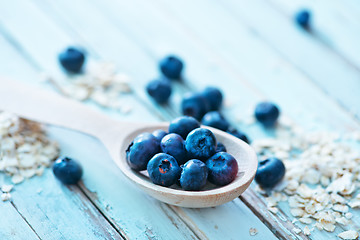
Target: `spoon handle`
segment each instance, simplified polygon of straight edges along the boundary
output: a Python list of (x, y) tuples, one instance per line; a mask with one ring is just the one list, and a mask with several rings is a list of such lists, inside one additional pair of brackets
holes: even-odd
[[(6, 111), (14, 113), (21, 117), (39, 122), (68, 128), (92, 135), (96, 137), (101, 136), (101, 132), (103, 129), (107, 129), (115, 123), (120, 123), (117, 121), (113, 120), (105, 115), (95, 111), (76, 101), (65, 98), (53, 92), (44, 90), (8, 79), (0, 78), (0, 109)], [(125, 125), (129, 123), (124, 123)]]

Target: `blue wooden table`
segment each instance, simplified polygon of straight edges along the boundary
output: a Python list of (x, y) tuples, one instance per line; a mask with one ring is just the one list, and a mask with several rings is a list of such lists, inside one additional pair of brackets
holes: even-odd
[[(135, 0), (131, 1), (101, 0), (52, 1), (48, 0), (0, 0), (0, 75), (42, 86), (50, 91), (55, 90), (47, 85), (39, 82), (39, 74), (45, 71), (58, 78), (64, 75), (56, 60), (57, 54), (68, 45), (80, 45), (87, 49), (89, 58), (95, 61), (102, 60), (114, 62), (119, 69), (129, 75), (134, 93), (124, 97), (124, 102), (134, 109), (125, 115), (87, 103), (94, 108), (119, 119), (155, 121), (169, 120), (180, 115), (179, 104), (183, 93), (200, 89), (207, 85), (213, 85), (221, 87), (230, 106), (223, 111), (232, 124), (247, 132), (252, 139), (267, 135), (257, 124), (250, 127), (236, 121), (237, 116), (245, 116), (259, 100), (268, 99), (278, 103), (284, 113), (306, 129), (332, 129), (341, 132), (360, 131), (360, 3), (355, 0), (292, 0), (239, 0), (215, 1), (201, 0), (195, 1)], [(49, 126), (48, 130), (51, 137), (60, 143), (62, 154), (70, 156), (80, 161), (84, 169), (83, 180), (79, 184), (69, 187), (61, 185), (47, 169), (42, 177), (33, 178), (17, 186), (10, 201), (0, 203), (0, 239), (248, 239), (307, 238), (291, 232), (292, 223), (286, 223), (271, 215), (266, 219), (258, 210), (263, 206), (252, 189), (244, 193), (242, 197), (219, 207), (206, 209), (185, 209), (164, 204), (144, 194), (126, 180), (101, 144), (91, 137), (72, 131)], [(175, 91), (168, 106), (162, 107), (151, 101), (144, 91), (144, 86), (149, 80), (158, 76), (157, 61), (168, 53), (175, 53), (186, 61), (185, 83), (175, 85)], [(308, 32), (293, 23), (293, 15), (300, 7), (308, 7), (313, 13), (312, 31)], [(335, 239), (338, 233), (314, 232), (310, 239)], [(256, 228), (259, 233), (254, 236), (250, 236), (249, 228)]]

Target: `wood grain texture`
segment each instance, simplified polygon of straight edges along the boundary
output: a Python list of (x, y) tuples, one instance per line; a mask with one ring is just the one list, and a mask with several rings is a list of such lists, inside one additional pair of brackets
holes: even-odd
[[(105, 186), (118, 181), (119, 171), (110, 178), (109, 172), (104, 172), (102, 176), (97, 175), (102, 165), (91, 166), (89, 170), (85, 168), (84, 172), (92, 172), (96, 182), (95, 187), (96, 190), (85, 190), (86, 194), (93, 191), (100, 191), (99, 195), (105, 199), (112, 199), (112, 206), (118, 206), (115, 211), (117, 217), (117, 222), (120, 226), (117, 229), (126, 228), (125, 232), (131, 232), (130, 237), (143, 238), (158, 236), (166, 236), (169, 232), (179, 232), (174, 238), (185, 239), (192, 239), (196, 237), (176, 215), (171, 211), (166, 211), (166, 207), (160, 206), (157, 207), (150, 201), (157, 202), (153, 199), (149, 200), (144, 194), (134, 194), (126, 188), (124, 192), (113, 193), (113, 188), (102, 190)], [(146, 113), (148, 110), (136, 101), (132, 100), (127, 103), (136, 108), (135, 115), (131, 114), (121, 118), (128, 119), (135, 119), (146, 118), (147, 121), (155, 121), (154, 114)], [(24, 81), (36, 82), (36, 72), (26, 72), (25, 69), (32, 69), (27, 66), (22, 67), (21, 61), (11, 61), (18, 68), (24, 69), (19, 75), (19, 71), (15, 72), (17, 79)], [(91, 199), (99, 205), (99, 209), (103, 209), (103, 213), (109, 212), (109, 205), (107, 201), (102, 201), (100, 205), (99, 199)], [(40, 64), (45, 69), (51, 69), (51, 67), (58, 64), (50, 59), (47, 61), (43, 60), (41, 63), (47, 62), (50, 66)], [(141, 201), (144, 203), (138, 203), (144, 208), (139, 208), (131, 203)], [(119, 118), (119, 114), (116, 115), (112, 112), (103, 110), (110, 115)], [(66, 235), (68, 231), (60, 227), (59, 231)], [(132, 212), (133, 217), (137, 220), (128, 217), (128, 211)], [(6, 59), (2, 58), (1, 60), (7, 61), (13, 56), (9, 54)], [(144, 210), (153, 209), (152, 211), (145, 211), (149, 215), (144, 217)], [(11, 49), (11, 45), (2, 45), (2, 47)], [(79, 142), (83, 142), (80, 137), (77, 142), (73, 142), (74, 146)], [(39, 51), (35, 56), (39, 57), (43, 51)], [(10, 78), (13, 73), (5, 71)], [(123, 195), (130, 194), (130, 198), (124, 198)], [(108, 169), (116, 168), (115, 165), (110, 165)], [(51, 217), (42, 219), (52, 221)], [(65, 150), (70, 157), (71, 155), (70, 151)], [(34, 43), (31, 38), (28, 38), (30, 42)], [(94, 154), (101, 159), (104, 157)], [(123, 208), (130, 204), (132, 207)], [(33, 193), (38, 189), (32, 189)], [(64, 150), (66, 146), (61, 145)], [(136, 188), (132, 190), (139, 192)], [(66, 142), (66, 135), (63, 142)], [(130, 184), (124, 182), (126, 186)], [(78, 232), (81, 232), (81, 228), (79, 228)], [(22, 27), (20, 24), (15, 26)], [(8, 51), (14, 54), (14, 51)], [(93, 160), (97, 162), (98, 158)], [(118, 199), (124, 199), (120, 202)], [(41, 49), (40, 45), (37, 49)], [(102, 180), (106, 180), (105, 184)], [(177, 226), (181, 226), (178, 230)], [(96, 142), (97, 146), (100, 143)], [(121, 188), (121, 184), (118, 186)], [(122, 221), (126, 223), (124, 225)], [(24, 207), (26, 202), (24, 202)]]
[[(141, 22), (141, 18), (139, 17), (141, 14), (147, 12), (152, 12), (152, 11), (148, 11), (148, 9), (143, 10), (144, 12), (140, 12), (139, 8), (136, 9), (136, 13), (127, 7), (126, 5), (118, 6), (117, 8), (114, 7), (112, 12), (118, 12), (117, 16), (122, 16), (123, 18), (122, 21), (119, 20), (121, 17), (114, 18), (115, 14), (110, 14), (112, 17), (113, 22), (118, 23), (117, 26), (122, 29), (125, 28), (124, 31), (129, 32), (129, 31), (133, 30), (131, 36), (135, 36), (138, 37), (135, 41), (140, 43), (140, 38), (141, 42), (145, 43), (148, 51), (151, 51), (154, 48), (151, 46), (159, 46), (159, 49), (161, 49), (161, 46), (166, 45), (168, 49), (177, 49), (178, 52), (180, 47), (182, 51), (184, 48), (183, 46), (188, 43), (187, 41), (184, 41), (184, 39), (170, 38), (174, 36), (171, 35), (174, 31), (170, 29), (164, 29), (161, 24), (151, 23), (149, 22), (149, 19), (153, 19), (153, 18), (148, 18), (145, 24), (145, 22)], [(124, 26), (124, 24), (120, 24), (126, 21), (126, 19), (130, 19), (131, 14), (138, 14), (134, 16), (138, 17), (136, 21), (134, 20), (134, 26), (131, 27), (130, 23), (128, 23)], [(156, 28), (161, 28), (161, 30), (158, 29), (152, 33), (151, 37), (148, 37), (149, 35), (146, 35), (146, 29), (152, 29), (151, 26), (156, 26)], [(167, 32), (167, 35), (170, 35), (169, 39), (161, 40), (160, 38), (160, 32)], [(205, 73), (203, 75), (204, 78), (206, 78), (206, 81), (214, 83), (214, 81), (211, 81), (215, 77), (207, 76), (211, 74), (207, 74)], [(190, 61), (194, 59), (196, 55), (194, 54), (189, 55)], [(310, 118), (308, 121), (305, 122), (310, 125), (313, 121), (313, 119)], [(328, 105), (333, 106), (335, 108), (337, 107), (336, 104), (331, 104), (332, 101), (331, 100), (327, 102), (330, 102), (330, 104)], [(120, 9), (127, 9), (121, 14), (118, 11), (120, 11)], [(310, 96), (316, 96), (317, 91), (314, 91), (314, 94)], [(171, 44), (165, 40), (171, 40), (173, 43)], [(103, 1), (101, 4), (98, 5), (98, 7), (101, 7), (102, 5), (104, 5)], [(201, 64), (195, 62), (196, 66), (199, 66)], [(140, 35), (141, 32), (145, 32), (143, 35)], [(139, 26), (144, 26), (144, 28), (141, 28)], [(167, 12), (162, 9), (162, 12)], [(171, 19), (166, 19), (171, 22)], [(297, 73), (297, 75), (301, 75), (301, 74)], [(306, 82), (306, 79), (302, 80)], [(311, 84), (308, 84), (308, 86), (311, 86)], [(178, 9), (183, 9), (179, 7)], [(179, 34), (176, 35), (177, 38)], [(316, 115), (321, 115), (321, 114), (316, 114)], [(324, 93), (323, 96), (326, 96)], [(128, 15), (126, 15), (126, 11)], [(292, 71), (295, 72), (296, 75), (296, 71)], [(317, 92), (321, 92), (321, 90)], [(352, 121), (351, 118), (347, 118), (350, 119)], [(352, 126), (356, 126), (356, 124)], [(298, 82), (302, 83), (301, 81)], [(115, 20), (118, 19), (118, 21)], [(141, 37), (138, 37), (140, 35)], [(169, 46), (172, 45), (172, 47)], [(159, 56), (162, 56), (159, 54)], [(293, 104), (293, 102), (290, 103)], [(314, 111), (314, 114), (316, 111)], [(325, 128), (328, 126), (325, 126)], [(156, 55), (156, 50), (155, 55)], [(136, 32), (136, 34), (134, 32)], [(326, 97), (324, 97), (326, 99)]]
[[(58, 5), (59, 12), (62, 8), (63, 13), (62, 14), (68, 18), (66, 19), (74, 25), (76, 27), (75, 23), (78, 22), (83, 19), (85, 15), (80, 15), (83, 13), (71, 14), (67, 12), (67, 10), (65, 15), (64, 9), (68, 9), (66, 7), (60, 8)], [(244, 232), (244, 228), (246, 232), (247, 232), (250, 227), (254, 225), (255, 222), (259, 223), (261, 223), (254, 219), (250, 216), (247, 217), (252, 220), (250, 221), (243, 221), (248, 227), (244, 227), (243, 229), (238, 229), (239, 232)], [(98, 22), (96, 11), (93, 8), (89, 10), (82, 6), (82, 8), (86, 14), (90, 14), (93, 16), (91, 21)], [(95, 44), (99, 41), (96, 41), (91, 38), (87, 38), (87, 42), (90, 42), (92, 46), (102, 53), (108, 53), (111, 51), (104, 51), (104, 50)], [(117, 44), (122, 45), (119, 39), (113, 39), (114, 43), (111, 45), (108, 44), (110, 49), (112, 45)], [(115, 28), (111, 27), (111, 22), (108, 21), (107, 24), (110, 25), (108, 28), (113, 29)], [(133, 57), (137, 58), (136, 52), (132, 53)], [(82, 33), (82, 28), (78, 27), (78, 31)], [(219, 222), (224, 222), (220, 219), (216, 220)], [(65, 2), (65, 3), (70, 4), (74, 4), (69, 2)], [(230, 234), (239, 234), (236, 232), (232, 233)], [(263, 230), (263, 225), (262, 227), (263, 231), (268, 231), (264, 229)], [(53, 16), (54, 13), (50, 14)], [(64, 4), (64, 2), (63, 2), (60, 4)], [(126, 49), (123, 51), (127, 51)], [(247, 212), (245, 213), (249, 213), (251, 212)], [(108, 55), (105, 56), (109, 57)], [(235, 222), (234, 225), (236, 224)]]
[[(321, 45), (333, 36), (333, 29), (344, 34), (357, 25), (356, 17), (350, 18), (351, 26), (342, 31), (337, 23), (318, 34), (323, 41), (316, 41), (298, 29), (292, 29), (289, 8), (284, 8), (278, 13), (260, 1), (251, 2), (247, 12), (238, 9), (238, 3), (230, 2), (223, 5), (215, 2), (203, 1), (198, 2), (186, 1), (168, 3), (164, 1), (149, 2), (136, 0), (133, 5), (123, 1), (89, 1), (72, 2), (68, 1), (40, 3), (33, 1), (36, 5), (22, 2), (28, 11), (18, 11), (17, 3), (6, 3), (6, 8), (0, 9), (3, 22), (0, 31), (8, 33), (6, 41), (16, 40), (14, 46), (23, 54), (22, 58), (13, 56), (24, 68), (49, 69), (57, 75), (61, 75), (57, 65), (52, 60), (58, 51), (70, 43), (79, 43), (89, 49), (91, 56), (113, 60), (127, 71), (135, 76), (138, 99), (132, 100), (140, 110), (126, 118), (135, 119), (140, 117), (155, 121), (155, 117), (143, 113), (149, 111), (142, 104), (150, 100), (142, 90), (150, 75), (156, 76), (156, 60), (170, 52), (177, 53), (187, 61), (185, 86), (176, 84), (176, 91), (169, 106), (161, 107), (154, 105), (149, 107), (161, 117), (168, 119), (179, 114), (178, 104), (184, 91), (199, 89), (208, 84), (220, 85), (233, 106), (224, 112), (234, 122), (234, 116), (243, 115), (260, 99), (273, 99), (280, 104), (284, 112), (306, 128), (348, 131), (359, 129), (359, 122), (348, 113), (348, 109), (357, 114), (356, 103), (359, 99), (356, 95), (339, 86), (332, 76), (344, 79), (344, 84), (351, 89), (357, 89), (357, 72), (350, 66), (358, 57), (348, 52), (351, 46), (337, 47), (338, 42), (343, 44), (349, 36), (335, 38), (336, 45), (328, 45), (336, 51), (334, 55)], [(258, 239), (270, 238), (269, 230), (238, 200), (221, 207), (199, 211), (195, 210), (172, 208), (132, 191), (129, 197), (125, 183), (118, 188), (103, 186), (118, 181), (112, 164), (97, 161), (104, 158), (104, 148), (94, 156), (87, 151), (72, 148), (79, 142), (86, 143), (86, 148), (95, 147), (100, 143), (85, 140), (83, 136), (67, 132), (63, 134), (55, 130), (54, 137), (62, 136), (62, 146), (80, 159), (87, 158), (91, 163), (86, 171), (93, 174), (85, 179), (81, 187), (100, 210), (116, 227), (133, 238), (155, 238), (164, 233), (158, 226), (173, 224), (179, 236), (190, 236), (194, 238), (235, 239), (239, 236), (249, 237), (248, 230), (251, 225), (259, 229)], [(278, 29), (271, 26), (272, 21), (261, 22), (260, 9), (265, 9), (265, 15), (287, 31), (290, 39), (298, 44), (299, 48), (294, 48), (282, 39)], [(251, 138), (269, 135), (258, 124), (246, 129)], [(151, 202), (139, 208), (122, 209), (135, 198), (141, 204), (140, 198)], [(12, 68), (11, 73), (25, 79), (26, 73), (19, 73), (18, 66), (3, 59), (4, 66)], [(157, 217), (143, 216), (142, 211), (148, 211), (155, 216), (161, 215), (159, 225), (148, 225)], [(330, 239), (334, 234), (323, 233), (313, 235), (313, 239)], [(343, 9), (351, 5), (352, 12), (357, 12), (357, 2), (346, 0)], [(317, 52), (316, 58), (307, 58), (305, 48)], [(321, 8), (327, 19), (331, 16), (324, 2)], [(332, 68), (327, 72), (318, 66), (323, 57), (326, 69)], [(128, 218), (127, 214), (131, 209), (138, 218)], [(74, 142), (69, 143), (66, 136), (74, 136)], [(120, 116), (109, 111), (105, 111), (116, 119)], [(289, 217), (289, 211), (282, 206), (283, 213)], [(156, 206), (154, 211), (150, 211), (147, 206)], [(331, 13), (340, 13), (333, 7)], [(290, 4), (283, 1), (278, 5)], [(242, 18), (236, 17), (241, 12)], [(94, 177), (100, 170), (99, 177)], [(240, 128), (246, 125), (237, 124)], [(26, 58), (27, 64), (22, 64)], [(47, 37), (43, 38), (44, 31)], [(8, 48), (4, 47), (7, 54)]]
[(38, 235), (30, 228), (28, 224), (17, 211), (11, 202), (0, 202), (0, 209), (2, 216), (0, 219), (1, 228), (0, 226), (0, 239), (8, 239), (21, 240), (23, 239), (36, 240), (40, 239)]
[[(345, 60), (326, 46), (316, 41), (312, 35), (297, 26), (292, 18), (279, 14), (279, 11), (266, 1), (259, 0), (253, 1), (228, 1), (218, 5), (225, 7), (227, 11), (243, 25), (258, 36), (263, 42), (271, 47), (282, 56), (289, 63), (293, 65), (302, 74), (317, 85), (332, 97), (336, 99), (341, 105), (360, 119), (360, 111), (356, 104), (360, 99), (357, 93), (360, 89), (360, 70)], [(349, 46), (356, 52), (356, 48), (353, 44)], [(264, 21), (264, 19), (271, 19), (271, 21)], [(281, 32), (286, 33), (285, 37)], [(346, 24), (342, 22), (342, 27)], [(351, 38), (355, 36), (350, 34)], [(246, 4), (246, 8), (242, 7)]]
[[(274, 6), (285, 14), (291, 19), (299, 9), (305, 7), (311, 10), (313, 15), (312, 22), (313, 34), (316, 40), (327, 46), (359, 69), (360, 65), (360, 59), (359, 55), (360, 49), (357, 43), (360, 41), (359, 14), (351, 14), (347, 9), (345, 14), (337, 10), (342, 8), (339, 3), (334, 5), (334, 1), (330, 1), (329, 5), (326, 1), (311, 1), (307, 0), (299, 1), (301, 0), (291, 1), (275, 0), (270, 2), (274, 2)], [(355, 17), (356, 21), (350, 21), (343, 16), (350, 15)], [(359, 3), (356, 3), (357, 7), (358, 8)]]

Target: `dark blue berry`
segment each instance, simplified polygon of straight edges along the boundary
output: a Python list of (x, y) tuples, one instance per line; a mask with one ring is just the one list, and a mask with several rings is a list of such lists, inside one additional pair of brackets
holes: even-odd
[(126, 158), (128, 163), (131, 168), (137, 171), (145, 170), (147, 166), (148, 162), (154, 155), (160, 151), (160, 145), (158, 141), (152, 134), (148, 133), (142, 133), (136, 137), (128, 147), (126, 151)]
[(185, 140), (188, 134), (188, 133), (195, 129), (200, 127), (200, 123), (194, 118), (189, 116), (181, 116), (183, 117), (179, 117), (171, 121), (169, 127), (169, 133), (174, 133), (179, 134)]
[(162, 138), (160, 146), (162, 151), (174, 157), (177, 161), (179, 165), (181, 165), (185, 163), (188, 159), (187, 157), (187, 153), (185, 148), (185, 144), (183, 139), (180, 135), (173, 133), (171, 133), (166, 135), (166, 136)]
[(266, 127), (273, 127), (275, 124), (280, 114), (279, 108), (274, 103), (268, 102), (262, 102), (258, 104), (257, 105), (255, 109), (255, 116), (258, 121)]
[(183, 99), (181, 105), (183, 115), (191, 116), (197, 119), (197, 120), (201, 120), (204, 115), (209, 111), (209, 104), (206, 98), (205, 98), (200, 94), (196, 93), (194, 94), (187, 94)]
[(208, 180), (212, 183), (218, 185), (222, 185), (220, 186), (226, 185), (233, 181), (236, 177), (238, 172), (238, 166), (237, 162), (233, 156), (228, 153), (224, 152), (218, 152), (206, 161), (206, 165), (208, 169), (208, 175), (209, 173)]
[(65, 50), (59, 54), (58, 58), (60, 63), (65, 70), (71, 73), (80, 73), (85, 60), (85, 55), (81, 50), (74, 47), (70, 47)]
[(310, 21), (311, 15), (309, 10), (303, 9), (296, 13), (295, 18), (296, 23), (301, 26), (301, 27), (305, 29), (309, 29), (310, 27)]
[(214, 111), (206, 113), (202, 119), (202, 124), (213, 127), (219, 129), (223, 131), (227, 131), (229, 127), (229, 122), (217, 111)]
[(225, 145), (220, 142), (217, 143), (216, 152), (227, 152), (226, 147), (224, 146)]
[(232, 135), (240, 139), (249, 144), (250, 142), (246, 134), (236, 129), (229, 129), (227, 132)]
[(160, 69), (161, 71), (164, 75), (165, 76), (170, 79), (180, 79), (181, 75), (184, 65), (181, 59), (176, 56), (172, 55), (169, 55), (160, 61)]
[(172, 88), (170, 83), (168, 80), (164, 79), (158, 79), (149, 82), (146, 87), (146, 89), (148, 93), (157, 103), (162, 104), (167, 102), (172, 92)]
[(255, 176), (256, 181), (261, 187), (266, 188), (271, 188), (273, 187), (282, 180), (285, 174), (285, 167), (282, 161), (276, 158), (268, 158), (268, 159), (261, 161), (258, 166), (257, 172)]
[(187, 137), (185, 143), (185, 147), (188, 153), (189, 158), (199, 159), (204, 161), (216, 153), (216, 139), (214, 135), (210, 130), (203, 128), (197, 128), (190, 132)]
[(67, 184), (75, 184), (81, 179), (83, 172), (82, 168), (79, 163), (72, 159), (67, 157), (60, 157), (54, 162), (53, 167), (53, 172), (57, 179), (59, 179), (62, 183)]
[(201, 161), (196, 159), (192, 159), (187, 162), (182, 166), (182, 170), (180, 179), (180, 183), (181, 187), (185, 190), (196, 191), (200, 190), (206, 185), (206, 181), (208, 176), (208, 171), (205, 164)]
[(178, 164), (174, 157), (164, 153), (159, 153), (154, 156), (151, 159), (148, 163), (147, 168), (148, 173), (150, 178), (154, 184), (160, 185), (165, 187), (173, 185), (177, 180), (180, 177), (181, 169)]
[(206, 87), (202, 93), (202, 94), (207, 100), (209, 103), (210, 110), (213, 111), (219, 110), (219, 109), (222, 105), (223, 99), (223, 95), (221, 91), (218, 88), (214, 87)]
[(167, 132), (163, 130), (159, 129), (157, 131), (156, 129), (153, 133), (152, 131), (152, 134), (158, 141), (160, 143), (162, 138), (166, 135), (167, 135)]

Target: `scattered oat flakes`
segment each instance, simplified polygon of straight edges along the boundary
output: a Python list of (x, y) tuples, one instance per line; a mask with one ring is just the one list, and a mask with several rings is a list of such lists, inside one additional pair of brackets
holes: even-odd
[(250, 236), (255, 236), (258, 232), (259, 231), (255, 228), (250, 228), (249, 231)]
[(12, 185), (2, 185), (1, 187), (1, 191), (7, 193), (11, 192), (11, 190), (12, 190), (14, 186)]
[(130, 80), (127, 75), (117, 72), (114, 64), (102, 62), (96, 63), (89, 63), (88, 68), (84, 74), (78, 76), (74, 76), (63, 79), (56, 79), (47, 75), (46, 80), (56, 88), (61, 94), (79, 101), (91, 100), (100, 106), (117, 110), (124, 114), (126, 114), (133, 109), (129, 106), (124, 106), (121, 103), (121, 95), (132, 92), (130, 85)]
[[(256, 188), (260, 194), (266, 196), (264, 199), (267, 204), (268, 208), (276, 208), (279, 202), (283, 201), (288, 202), (290, 209), (290, 213), (295, 217), (293, 222), (299, 221), (305, 224), (311, 224), (315, 219), (315, 223), (313, 226), (320, 230), (331, 232), (335, 231), (337, 225), (350, 227), (352, 223), (351, 219), (352, 217), (351, 209), (356, 208), (360, 208), (360, 194), (357, 190), (360, 186), (360, 154), (359, 149), (345, 143), (339, 134), (335, 134), (330, 132), (307, 132), (296, 126), (292, 123), (287, 125), (282, 125), (281, 120), (276, 132), (277, 138), (270, 138), (260, 139), (253, 141), (252, 145), (259, 155), (259, 159), (266, 158), (270, 156), (281, 156), (287, 170), (283, 181), (278, 185), (284, 185), (281, 189), (275, 188), (269, 193), (260, 188)], [(306, 234), (312, 231), (308, 226), (302, 231)], [(294, 232), (302, 229), (294, 228)], [(355, 135), (360, 136), (360, 132)], [(282, 198), (277, 197), (282, 194)]]
[(7, 201), (11, 200), (11, 194), (9, 193), (2, 193), (1, 196), (1, 200), (5, 202), (6, 201)]
[[(24, 119), (20, 118), (13, 114), (6, 112), (0, 112), (0, 172), (10, 177), (13, 184), (18, 184), (24, 181), (25, 179), (30, 178), (36, 175), (41, 175), (44, 168), (49, 166), (54, 159), (58, 156), (59, 150), (57, 143), (50, 141), (46, 136), (40, 124)], [(2, 185), (2, 191), (6, 193), (11, 191), (13, 185)], [(9, 195), (4, 195), (5, 199)]]
[(304, 234), (307, 236), (308, 236), (312, 233), (311, 232), (308, 226), (305, 226), (303, 230)]
[(299, 228), (294, 227), (294, 228), (291, 230), (297, 234), (301, 233), (301, 229)]
[(338, 233), (338, 237), (342, 238), (340, 239), (349, 240), (353, 240), (358, 238), (359, 236), (358, 232), (357, 232), (353, 230), (347, 230), (349, 231), (345, 231), (339, 234)]
[(276, 215), (278, 213), (279, 209), (276, 207), (269, 207), (268, 210), (272, 213)]

